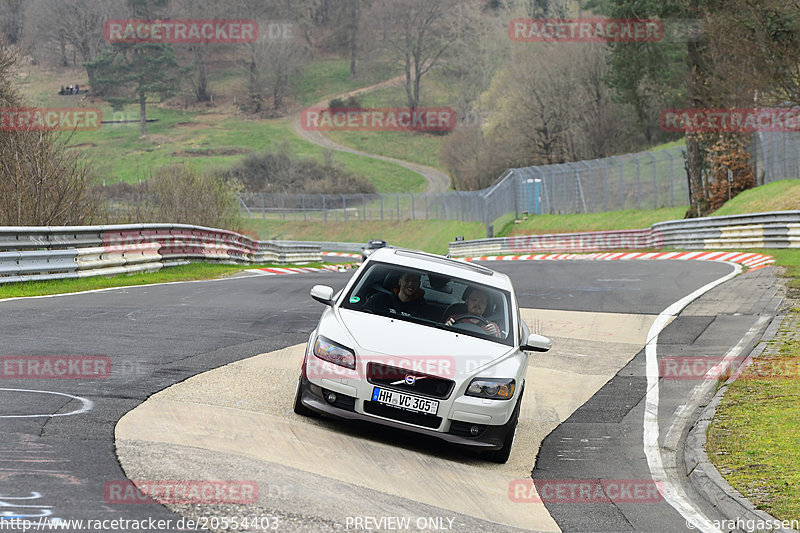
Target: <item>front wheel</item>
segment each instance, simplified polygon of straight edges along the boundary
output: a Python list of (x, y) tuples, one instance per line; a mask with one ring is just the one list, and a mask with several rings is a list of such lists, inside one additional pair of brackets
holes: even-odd
[(502, 464), (506, 463), (509, 459), (514, 440), (517, 425), (518, 421), (524, 388), (520, 393), (520, 396), (510, 419), (506, 424), (506, 433), (503, 442), (502, 448), (488, 452), (486, 452), (486, 457), (489, 461)]
[(318, 414), (316, 412), (308, 408), (303, 404), (301, 400), (302, 394), (302, 375), (298, 380), (298, 384), (295, 397), (294, 404), (294, 412), (299, 415), (309, 417), (315, 416)]

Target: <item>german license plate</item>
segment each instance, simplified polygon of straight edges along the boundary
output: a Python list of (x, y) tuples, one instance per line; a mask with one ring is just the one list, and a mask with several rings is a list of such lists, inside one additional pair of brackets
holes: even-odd
[(373, 388), (372, 401), (392, 406), (411, 411), (433, 415), (437, 415), (439, 402), (435, 400), (432, 400), (377, 387)]

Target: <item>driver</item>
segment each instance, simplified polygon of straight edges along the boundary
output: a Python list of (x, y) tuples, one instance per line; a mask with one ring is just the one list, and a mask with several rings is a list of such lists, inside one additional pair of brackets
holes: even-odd
[(450, 315), (443, 325), (450, 326), (458, 322), (468, 322), (479, 326), (488, 334), (497, 337), (501, 337), (501, 330), (497, 324), (484, 318), (483, 318), (487, 305), (488, 299), (488, 295), (483, 289), (468, 287), (465, 291), (464, 296), (467, 312), (464, 314)]

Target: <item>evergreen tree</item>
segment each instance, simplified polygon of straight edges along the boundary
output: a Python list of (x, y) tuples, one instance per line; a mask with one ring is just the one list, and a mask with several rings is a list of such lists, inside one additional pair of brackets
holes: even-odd
[(146, 105), (149, 97), (158, 97), (162, 100), (172, 97), (176, 94), (182, 79), (189, 69), (179, 67), (171, 45), (160, 43), (116, 43), (96, 56), (93, 60), (86, 64), (91, 87), (99, 93), (116, 109), (121, 109), (124, 105), (138, 103), (140, 108), (140, 135), (146, 135)]

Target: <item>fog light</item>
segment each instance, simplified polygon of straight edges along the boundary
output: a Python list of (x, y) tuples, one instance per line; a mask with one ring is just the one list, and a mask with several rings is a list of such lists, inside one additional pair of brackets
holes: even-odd
[(473, 436), (477, 436), (481, 431), (480, 427), (476, 425), (474, 425), (470, 427), (470, 434)]
[(326, 395), (326, 401), (331, 404), (335, 403), (337, 399), (336, 393), (332, 392), (328, 392)]

